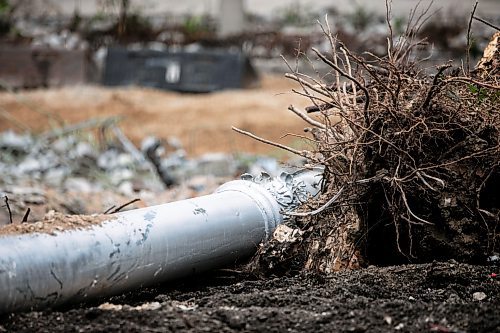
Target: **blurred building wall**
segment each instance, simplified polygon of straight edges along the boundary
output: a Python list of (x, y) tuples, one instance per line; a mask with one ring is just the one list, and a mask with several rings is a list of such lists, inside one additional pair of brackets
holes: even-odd
[[(275, 15), (279, 9), (297, 4), (316, 10), (327, 7), (334, 7), (340, 12), (350, 12), (358, 6), (370, 11), (385, 13), (385, 0), (265, 0), (243, 0), (246, 10), (250, 13), (269, 17)], [(163, 13), (200, 15), (205, 14), (216, 16), (220, 11), (220, 0), (130, 0), (132, 8), (149, 15), (159, 15)], [(60, 13), (71, 15), (77, 8), (82, 15), (95, 15), (102, 7), (103, 0), (46, 0), (37, 2), (44, 8), (53, 10), (59, 8)], [(440, 0), (434, 1), (433, 8), (459, 15), (468, 15), (476, 0)], [(489, 16), (500, 13), (500, 0), (481, 0), (477, 10), (477, 14)], [(419, 1), (415, 0), (393, 0), (392, 4), (394, 16), (407, 16), (409, 12)], [(431, 0), (423, 0), (420, 7), (424, 7)]]
[(219, 24), (218, 33), (220, 37), (224, 37), (237, 34), (242, 32), (246, 29), (245, 9), (243, 0), (220, 0), (220, 5), (219, 9), (218, 18)]
[(0, 45), (0, 80), (5, 84), (11, 88), (58, 87), (68, 85), (82, 84), (88, 82), (89, 74), (89, 63), (84, 50), (77, 50), (53, 49), (42, 47), (16, 46)]

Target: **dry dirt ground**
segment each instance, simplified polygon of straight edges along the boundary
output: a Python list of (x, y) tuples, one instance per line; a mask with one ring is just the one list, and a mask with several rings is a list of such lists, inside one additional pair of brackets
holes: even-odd
[(361, 270), (335, 273), (329, 276), (305, 275), (259, 279), (233, 271), (218, 271), (210, 275), (172, 284), (150, 288), (85, 305), (75, 305), (49, 311), (12, 314), (0, 319), (0, 331), (11, 332), (359, 332), (500, 332), (500, 278), (491, 273), (498, 272), (499, 266), (473, 266), (452, 262), (392, 267), (371, 267)]
[(135, 87), (110, 89), (94, 86), (83, 86), (57, 89), (22, 91), (16, 93), (0, 92), (0, 132), (10, 128), (20, 131), (27, 129), (36, 133), (47, 131), (61, 119), (67, 124), (73, 124), (97, 117), (122, 116), (121, 127), (129, 138), (137, 144), (148, 135), (153, 135), (163, 138), (174, 136), (179, 138), (190, 155), (198, 155), (205, 152), (247, 152), (273, 154), (280, 156), (283, 152), (231, 131), (232, 125), (267, 138), (294, 145), (301, 144), (296, 138), (279, 139), (288, 132), (302, 133), (303, 122), (287, 110), (289, 104), (305, 108), (309, 103), (303, 98), (290, 92), (297, 85), (281, 76), (263, 75), (261, 86), (253, 89), (224, 91), (208, 94), (182, 94)]

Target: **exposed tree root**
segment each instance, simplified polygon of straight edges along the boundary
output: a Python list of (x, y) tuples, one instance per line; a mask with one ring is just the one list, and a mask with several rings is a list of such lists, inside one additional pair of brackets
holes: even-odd
[(309, 152), (295, 152), (307, 157), (310, 165), (325, 165), (325, 175), (322, 195), (296, 214), (291, 214), (287, 225), (299, 230), (300, 236), (289, 242), (273, 241), (262, 247), (250, 266), (261, 271), (286, 272), (292, 270), (309, 269), (325, 272), (354, 267), (364, 263), (390, 264), (450, 259), (480, 263), (499, 251), (500, 188), (500, 78), (497, 66), (499, 57), (498, 35), (494, 52), (488, 51), (490, 59), (483, 59), (475, 70), (453, 68), (448, 64), (438, 67), (434, 75), (424, 74), (413, 57), (413, 51), (421, 42), (415, 38), (417, 29), (427, 19), (425, 13), (419, 16), (414, 14), (405, 35), (396, 40), (389, 28), (387, 55), (381, 58), (371, 54), (355, 55), (331, 34), (328, 24), (320, 25), (332, 47), (329, 55), (313, 49), (319, 59), (332, 68), (328, 74), (312, 78), (296, 71), (286, 76), (299, 83), (302, 90), (298, 92), (313, 104), (305, 113), (292, 106), (288, 109), (313, 127), (306, 130), (316, 148)]

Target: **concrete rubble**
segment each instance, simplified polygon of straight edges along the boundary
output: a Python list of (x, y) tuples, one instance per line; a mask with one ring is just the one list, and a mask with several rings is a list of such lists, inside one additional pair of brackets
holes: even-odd
[[(30, 220), (36, 220), (52, 209), (73, 214), (100, 213), (113, 204), (120, 204), (134, 198), (141, 198), (144, 205), (153, 205), (209, 193), (225, 181), (236, 178), (246, 172), (253, 174), (264, 172), (273, 176), (279, 175), (283, 170), (277, 160), (269, 157), (215, 153), (206, 154), (195, 158), (189, 158), (178, 139), (173, 138), (163, 141), (153, 137), (144, 139), (140, 150), (115, 139), (110, 139), (106, 142), (100, 142), (90, 133), (83, 132), (64, 134), (52, 139), (44, 139), (28, 133), (23, 134), (7, 131), (0, 134), (0, 197), (4, 206), (4, 196), (8, 197), (15, 224), (24, 215), (27, 209), (31, 209)], [(0, 225), (10, 223), (8, 211), (3, 207), (0, 211)], [(154, 145), (154, 157), (148, 156), (148, 149)], [(136, 208), (141, 206), (131, 205), (130, 208)], [(297, 166), (303, 161), (296, 161)]]

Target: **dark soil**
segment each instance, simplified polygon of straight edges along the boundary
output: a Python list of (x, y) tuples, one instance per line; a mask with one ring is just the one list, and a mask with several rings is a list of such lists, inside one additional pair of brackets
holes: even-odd
[[(50, 311), (13, 314), (0, 319), (0, 332), (197, 332), (201, 331), (220, 332), (242, 331), (251, 332), (362, 332), (366, 331), (375, 332), (397, 331), (404, 332), (500, 332), (500, 287), (499, 266), (474, 266), (453, 262), (385, 267), (371, 267), (359, 270), (338, 272), (328, 276), (318, 275), (301, 275), (290, 277), (277, 277), (260, 280), (239, 272), (221, 271), (188, 280), (166, 287), (151, 288), (102, 300), (94, 304), (81, 305)], [(123, 306), (120, 310), (106, 309), (98, 305), (105, 302)], [(160, 307), (153, 310), (139, 310), (131, 308), (143, 304), (146, 309), (149, 302)]]

